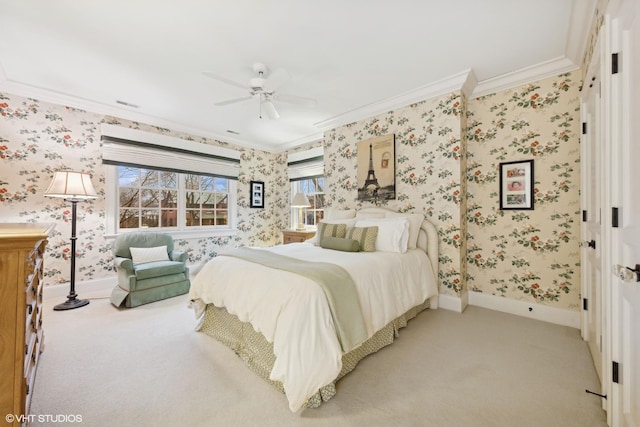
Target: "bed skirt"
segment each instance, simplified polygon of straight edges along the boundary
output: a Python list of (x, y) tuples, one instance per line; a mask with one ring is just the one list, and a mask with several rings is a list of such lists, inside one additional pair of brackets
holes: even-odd
[[(273, 352), (273, 345), (267, 341), (261, 333), (255, 331), (250, 323), (240, 321), (235, 315), (228, 313), (226, 309), (210, 304), (206, 306), (204, 317), (197, 330), (209, 335), (233, 350), (256, 374), (279, 390), (284, 393), (282, 382), (269, 380), (269, 376), (275, 362), (275, 356)], [(360, 360), (369, 355), (392, 343), (397, 336), (399, 329), (405, 327), (410, 319), (414, 318), (417, 314), (430, 306), (430, 302), (427, 299), (424, 303), (412, 308), (405, 313), (389, 323), (358, 347), (342, 356), (342, 369), (335, 380), (321, 389), (307, 400), (305, 407), (310, 408), (316, 408), (333, 397), (336, 393), (335, 383), (341, 378), (354, 369)]]

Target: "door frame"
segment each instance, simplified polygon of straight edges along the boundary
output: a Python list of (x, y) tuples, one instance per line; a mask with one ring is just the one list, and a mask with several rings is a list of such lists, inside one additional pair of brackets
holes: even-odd
[[(600, 393), (605, 393), (602, 389), (603, 381), (605, 331), (603, 315), (603, 264), (601, 260), (603, 225), (601, 216), (604, 188), (599, 180), (602, 174), (602, 158), (605, 140), (603, 131), (604, 119), (604, 111), (600, 89), (603, 72), (602, 67), (601, 49), (602, 41), (598, 39), (585, 81), (581, 97), (581, 120), (584, 126), (581, 138), (581, 202), (582, 212), (587, 215), (581, 219), (581, 282), (582, 310), (581, 334), (583, 339), (588, 342), (593, 361), (601, 383)], [(586, 245), (591, 240), (596, 241), (595, 248)], [(590, 343), (591, 336), (595, 336), (596, 343)], [(599, 349), (594, 355), (593, 345)]]

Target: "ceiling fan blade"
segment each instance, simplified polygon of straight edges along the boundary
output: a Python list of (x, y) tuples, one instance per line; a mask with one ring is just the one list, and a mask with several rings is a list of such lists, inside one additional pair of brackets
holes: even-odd
[(273, 103), (271, 100), (265, 100), (261, 105), (262, 109), (267, 117), (272, 120), (278, 119), (280, 116)]
[(237, 98), (219, 102), (214, 104), (216, 106), (223, 106), (232, 104), (236, 103), (241, 102), (252, 99), (253, 96), (247, 96), (245, 97)]
[(205, 70), (202, 74), (208, 77), (233, 86), (246, 90), (247, 86), (236, 82), (232, 80), (222, 77), (210, 72), (206, 71)]
[(286, 83), (291, 77), (289, 73), (285, 69), (279, 68), (270, 73), (264, 83), (264, 88), (270, 91), (274, 91)]
[(316, 99), (303, 97), (287, 94), (281, 93), (277, 93), (273, 96), (275, 100), (287, 103), (309, 107), (314, 107), (318, 104)]

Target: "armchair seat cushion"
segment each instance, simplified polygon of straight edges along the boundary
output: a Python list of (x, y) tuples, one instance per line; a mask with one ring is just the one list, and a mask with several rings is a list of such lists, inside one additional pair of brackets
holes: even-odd
[(151, 262), (135, 265), (134, 270), (137, 280), (141, 280), (175, 274), (184, 273), (186, 269), (185, 262), (169, 261), (157, 261), (155, 262)]

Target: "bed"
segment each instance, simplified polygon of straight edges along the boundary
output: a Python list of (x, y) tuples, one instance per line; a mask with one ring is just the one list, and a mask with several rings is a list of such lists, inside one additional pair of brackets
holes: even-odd
[[(199, 321), (196, 329), (215, 338), (236, 352), (254, 372), (284, 393), (293, 412), (320, 406), (336, 394), (335, 382), (354, 369), (360, 360), (390, 344), (409, 320), (426, 308), (437, 308), (438, 238), (436, 228), (420, 215), (399, 214), (383, 208), (367, 208), (357, 211), (332, 211), (318, 227), (317, 240), (265, 248), (240, 248), (219, 254), (204, 265), (192, 282), (190, 300)], [(375, 250), (371, 245), (371, 234), (374, 230)]]

